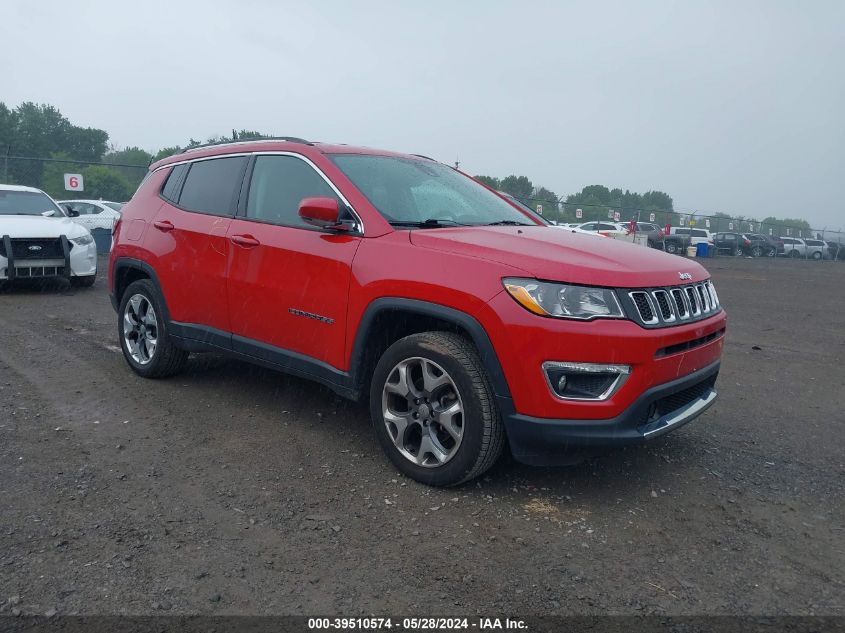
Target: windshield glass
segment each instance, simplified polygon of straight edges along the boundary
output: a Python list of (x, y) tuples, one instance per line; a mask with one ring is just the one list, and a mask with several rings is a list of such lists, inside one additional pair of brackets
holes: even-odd
[(39, 192), (18, 191), (0, 190), (0, 215), (39, 215), (47, 211), (54, 211), (55, 216), (65, 215), (61, 211), (46, 194)]
[(333, 161), (389, 222), (398, 226), (428, 222), (428, 227), (463, 225), (515, 224), (534, 225), (539, 221), (521, 212), (477, 182), (453, 169), (430, 160), (400, 157), (350, 154), (331, 155)]
[(103, 202), (104, 205), (116, 211), (120, 211), (123, 205), (122, 203), (110, 202)]

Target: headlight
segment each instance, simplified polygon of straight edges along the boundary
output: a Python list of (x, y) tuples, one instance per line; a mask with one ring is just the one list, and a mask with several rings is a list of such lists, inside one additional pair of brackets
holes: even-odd
[(530, 279), (507, 278), (502, 281), (508, 293), (521, 305), (531, 312), (543, 316), (588, 320), (596, 318), (626, 318), (614, 291), (609, 289), (538, 281)]
[(71, 238), (70, 241), (77, 245), (81, 246), (85, 246), (94, 242), (93, 238), (90, 234), (86, 234), (79, 237)]

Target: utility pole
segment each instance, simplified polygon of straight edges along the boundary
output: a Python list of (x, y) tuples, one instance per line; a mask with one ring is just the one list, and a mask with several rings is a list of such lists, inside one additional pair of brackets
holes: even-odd
[(10, 151), (10, 144), (7, 144), (6, 150), (4, 158), (4, 165), (3, 182), (8, 184), (8, 163)]

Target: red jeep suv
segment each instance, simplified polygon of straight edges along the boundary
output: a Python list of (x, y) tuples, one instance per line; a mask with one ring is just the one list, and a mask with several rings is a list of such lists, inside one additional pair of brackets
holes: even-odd
[(673, 430), (697, 416), (714, 403), (726, 317), (706, 270), (696, 263), (636, 245), (557, 230), (461, 172), (425, 157), (284, 138), (195, 148), (155, 163), (115, 227), (109, 270), (109, 286), (125, 360), (141, 377), (156, 378), (178, 373), (190, 352), (217, 351), (323, 383), (345, 398), (368, 398), (375, 432), (394, 466), (412, 478), (431, 485), (455, 485), (478, 476), (492, 465), (507, 446), (518, 461), (546, 465), (571, 462), (574, 455), (592, 447), (643, 442)]

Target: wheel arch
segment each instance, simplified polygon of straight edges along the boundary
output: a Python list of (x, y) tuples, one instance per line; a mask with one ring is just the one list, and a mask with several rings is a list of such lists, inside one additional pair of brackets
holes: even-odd
[(389, 346), (404, 336), (426, 331), (453, 331), (464, 335), (472, 341), (484, 366), (494, 392), (496, 396), (510, 398), (510, 391), (492, 342), (480, 322), (471, 315), (453, 308), (421, 300), (402, 298), (384, 297), (372, 301), (365, 310), (357, 329), (351, 355), (349, 368), (357, 392), (368, 393), (367, 381), (380, 357)]
[(135, 281), (142, 279), (149, 279), (155, 286), (158, 291), (164, 318), (169, 322), (170, 316), (158, 277), (154, 269), (146, 262), (132, 258), (121, 257), (115, 261), (113, 269), (113, 286), (110, 290), (110, 296), (113, 307), (117, 310), (120, 304), (123, 294), (128, 286)]

